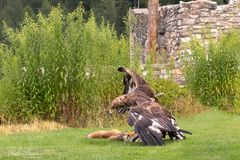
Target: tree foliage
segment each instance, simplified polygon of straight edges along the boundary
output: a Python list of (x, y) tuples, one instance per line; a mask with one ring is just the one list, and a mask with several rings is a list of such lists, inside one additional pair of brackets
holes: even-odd
[[(10, 27), (18, 28), (23, 18), (26, 11), (34, 19), (38, 13), (41, 12), (46, 16), (50, 11), (52, 6), (56, 6), (60, 5), (64, 10), (65, 14), (66, 13), (72, 12), (81, 2), (87, 14), (85, 17), (86, 19), (91, 14), (91, 10), (93, 10), (97, 21), (99, 25), (104, 17), (105, 22), (108, 22), (113, 25), (114, 24), (117, 31), (119, 35), (125, 32), (125, 28), (124, 17), (127, 15), (129, 8), (137, 8), (138, 6), (141, 8), (146, 8), (147, 6), (148, 0), (89, 0), (0, 0), (0, 21), (4, 20)], [(160, 0), (159, 4), (162, 5), (174, 4), (178, 4), (180, 0)], [(0, 31), (0, 41), (4, 38)], [(217, 2), (221, 4), (224, 0), (217, 0)], [(2, 24), (0, 24), (0, 30), (2, 30)], [(190, 1), (188, 0), (182, 0), (185, 1)]]

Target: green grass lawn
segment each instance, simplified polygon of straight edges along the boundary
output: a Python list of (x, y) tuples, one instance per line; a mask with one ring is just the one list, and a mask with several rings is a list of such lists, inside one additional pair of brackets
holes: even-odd
[(219, 111), (213, 110), (195, 116), (190, 118), (183, 119), (179, 119), (178, 122), (182, 128), (193, 132), (192, 136), (187, 135), (187, 139), (182, 141), (174, 141), (166, 140), (167, 144), (164, 146), (144, 146), (139, 143), (130, 143), (118, 141), (114, 141), (103, 139), (87, 139), (86, 136), (88, 133), (98, 129), (81, 129), (71, 128), (55, 131), (32, 133), (26, 133), (7, 135), (0, 135), (0, 159), (63, 159), (98, 160), (103, 159), (115, 160), (113, 159), (132, 160), (134, 159), (139, 160), (154, 160), (158, 159), (163, 160), (203, 160), (207, 159), (218, 160), (236, 160), (240, 159), (240, 116), (232, 115)]

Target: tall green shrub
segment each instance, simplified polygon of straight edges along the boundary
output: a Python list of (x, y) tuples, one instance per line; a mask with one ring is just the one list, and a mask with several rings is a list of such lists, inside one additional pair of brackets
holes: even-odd
[(240, 83), (240, 32), (235, 31), (222, 36), (218, 41), (210, 40), (207, 47), (195, 40), (191, 41), (191, 48), (192, 54), (191, 58), (190, 63), (188, 61), (187, 73), (187, 77), (188, 83), (190, 87), (193, 92), (204, 104), (209, 105), (214, 105), (222, 107), (226, 109), (233, 109), (233, 107), (238, 107), (237, 103), (239, 103), (240, 87), (239, 89)]
[(36, 22), (28, 16), (26, 16), (19, 30), (15, 30), (5, 25), (5, 32), (8, 42), (8, 47), (1, 47), (0, 52), (4, 58), (1, 62), (3, 77), (0, 81), (0, 112), (2, 120), (28, 121), (33, 118), (54, 119), (76, 124), (85, 125), (89, 117), (96, 117), (100, 110), (104, 108), (110, 99), (114, 98), (121, 88), (121, 75), (116, 73), (116, 68), (121, 65), (125, 65), (129, 64), (128, 53), (129, 46), (127, 38), (123, 36), (118, 38), (114, 29), (109, 25), (105, 25), (97, 26), (95, 19), (93, 14), (88, 20), (83, 20), (84, 12), (80, 6), (74, 11), (65, 16), (61, 8), (54, 8), (46, 18), (43, 14), (38, 14)]

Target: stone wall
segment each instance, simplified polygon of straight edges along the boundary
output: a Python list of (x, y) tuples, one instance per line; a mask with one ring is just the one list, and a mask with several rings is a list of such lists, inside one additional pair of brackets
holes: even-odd
[[(197, 1), (184, 2), (180, 2), (180, 4), (176, 5), (163, 6), (159, 7), (158, 32), (158, 49), (160, 52), (164, 52), (167, 58), (171, 57), (174, 61), (175, 66), (172, 72), (174, 73), (174, 79), (177, 81), (184, 81), (181, 71), (181, 63), (179, 57), (183, 48), (183, 44), (190, 41), (191, 37), (202, 38), (204, 28), (208, 28), (213, 38), (217, 38), (221, 33), (226, 32), (231, 28), (240, 28), (240, 0), (230, 0), (228, 5), (219, 5), (215, 2), (206, 0), (195, 0)], [(147, 17), (148, 13), (147, 9), (134, 9), (129, 12), (135, 17), (132, 22), (130, 31), (131, 35), (131, 44), (133, 48), (136, 44), (140, 44), (144, 48), (145, 43), (147, 36), (147, 25), (148, 21)], [(156, 72), (155, 70), (157, 76), (166, 77), (165, 73), (165, 69), (160, 67), (156, 67)], [(155, 67), (160, 65), (155, 64)]]

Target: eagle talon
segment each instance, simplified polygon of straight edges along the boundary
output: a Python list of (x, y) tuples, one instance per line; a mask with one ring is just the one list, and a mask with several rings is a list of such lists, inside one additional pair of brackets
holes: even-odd
[(123, 141), (134, 142), (138, 139), (138, 136), (135, 131), (127, 131), (129, 132), (125, 132), (123, 136)]

